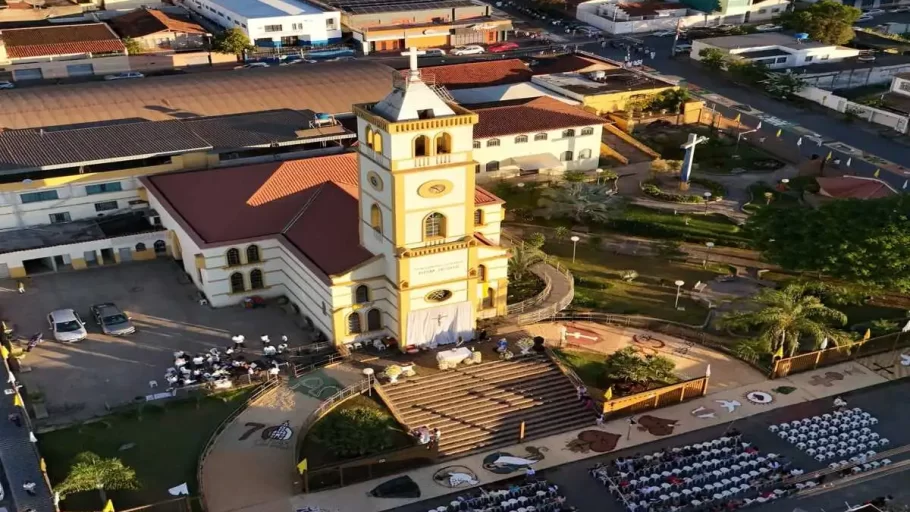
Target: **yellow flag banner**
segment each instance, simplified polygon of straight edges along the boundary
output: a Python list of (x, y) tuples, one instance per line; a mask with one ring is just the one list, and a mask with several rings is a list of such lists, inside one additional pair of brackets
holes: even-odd
[(778, 138), (781, 137), (782, 133), (782, 129), (779, 129), (776, 133), (776, 135)]
[(876, 169), (876, 170), (873, 175), (875, 178), (879, 178), (880, 174), (880, 169)]
[(871, 337), (871, 329), (869, 329), (867, 328), (866, 332), (865, 332), (863, 337), (863, 341), (866, 341), (870, 339)]
[(734, 120), (735, 122), (739, 123), (741, 120), (741, 113), (739, 114), (737, 114)]
[(827, 161), (831, 159), (833, 155), (833, 152), (829, 152), (825, 159)]
[(115, 512), (115, 509), (111, 499), (109, 499), (105, 505), (102, 511), (103, 512)]
[(14, 400), (13, 405), (17, 407), (24, 407), (24, 405), (21, 398), (19, 394), (18, 393), (14, 395)]
[(604, 399), (607, 401), (612, 400), (613, 394), (613, 389), (611, 385), (605, 392), (604, 395)]
[(783, 358), (784, 356), (784, 348), (782, 344), (773, 355), (774, 358)]
[(9, 354), (10, 354), (9, 350), (4, 346), (0, 345), (0, 356), (5, 360), (9, 358)]
[(299, 473), (300, 474), (301, 474), (305, 473), (308, 469), (308, 463), (307, 459), (303, 459), (300, 463), (297, 464), (297, 469)]

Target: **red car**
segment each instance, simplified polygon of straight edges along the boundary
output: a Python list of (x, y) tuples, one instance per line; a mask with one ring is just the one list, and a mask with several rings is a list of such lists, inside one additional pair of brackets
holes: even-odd
[(497, 43), (499, 44), (490, 45), (487, 50), (492, 53), (498, 53), (510, 51), (519, 49), (519, 44), (512, 42)]

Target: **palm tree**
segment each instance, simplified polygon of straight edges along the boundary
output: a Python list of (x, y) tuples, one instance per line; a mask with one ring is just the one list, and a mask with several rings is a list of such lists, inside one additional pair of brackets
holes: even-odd
[(106, 491), (113, 490), (134, 490), (139, 488), (139, 483), (136, 477), (135, 470), (123, 464), (122, 460), (115, 458), (105, 459), (92, 452), (82, 452), (77, 455), (66, 479), (57, 486), (55, 491), (64, 497), (69, 494), (97, 490), (104, 504), (107, 500)]
[(721, 318), (721, 326), (726, 328), (743, 329), (757, 328), (759, 332), (757, 338), (773, 355), (783, 346), (783, 352), (791, 356), (797, 352), (804, 338), (810, 339), (815, 349), (819, 348), (825, 338), (836, 345), (850, 340), (847, 334), (832, 327), (845, 325), (847, 321), (846, 315), (839, 311), (825, 306), (817, 296), (810, 295), (806, 284), (791, 284), (780, 290), (764, 289), (755, 296), (754, 301), (762, 307), (755, 311), (730, 313)]
[(539, 249), (524, 243), (511, 247), (511, 254), (508, 263), (508, 271), (511, 279), (515, 281), (521, 281), (533, 265), (543, 260), (543, 254)]
[(543, 210), (543, 214), (546, 218), (561, 217), (570, 217), (579, 222), (591, 221), (601, 223), (606, 222), (621, 205), (622, 201), (611, 186), (587, 183), (566, 183), (561, 186), (544, 190), (539, 201), (539, 205)]

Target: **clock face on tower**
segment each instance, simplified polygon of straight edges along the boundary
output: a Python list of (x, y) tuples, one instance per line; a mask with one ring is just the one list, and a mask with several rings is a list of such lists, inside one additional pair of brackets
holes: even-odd
[(382, 191), (383, 187), (383, 183), (381, 178), (377, 173), (370, 171), (367, 176), (367, 179), (371, 186), (373, 188), (378, 191)]
[(435, 180), (424, 183), (420, 186), (417, 193), (422, 197), (427, 198), (440, 197), (446, 195), (452, 190), (453, 186), (452, 182), (445, 180)]

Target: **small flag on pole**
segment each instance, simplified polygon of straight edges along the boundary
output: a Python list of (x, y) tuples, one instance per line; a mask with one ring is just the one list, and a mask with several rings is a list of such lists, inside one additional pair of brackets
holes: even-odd
[(115, 512), (115, 509), (111, 499), (109, 499), (103, 509), (102, 512)]
[(905, 180), (904, 185), (903, 183), (902, 189), (907, 189), (908, 185), (909, 183), (910, 185), (910, 180)]
[(24, 406), (21, 398), (19, 394), (18, 393), (14, 395), (14, 400), (13, 405), (17, 407), (22, 407)]
[(800, 137), (797, 142), (796, 144), (799, 146), (802, 146), (803, 141), (802, 137)]
[(735, 122), (739, 123), (741, 120), (741, 113), (739, 114), (737, 114), (734, 120)]
[(831, 159), (833, 155), (833, 152), (829, 151), (829, 152), (825, 159), (827, 161)]
[(773, 358), (783, 358), (784, 356), (784, 348), (782, 344), (773, 355)]
[(4, 346), (0, 345), (0, 354), (4, 360), (8, 359), (9, 355), (9, 350)]
[(776, 137), (781, 137), (782, 133), (782, 129), (778, 129), (778, 131), (776, 133)]
[(820, 350), (824, 350), (827, 348), (829, 340), (828, 341), (828, 337), (825, 337), (821, 343), (819, 348)]
[(846, 162), (846, 166), (849, 167), (851, 166), (852, 161), (852, 157), (848, 157), (848, 158)]
[(866, 341), (870, 339), (871, 337), (871, 329), (867, 328), (866, 332), (865, 332), (863, 337), (863, 341)]
[(880, 175), (880, 169), (876, 169), (873, 175), (873, 177), (878, 178)]
[(604, 399), (607, 401), (612, 400), (613, 394), (613, 389), (611, 385), (605, 392), (604, 395)]
[(297, 464), (297, 469), (300, 475), (304, 473), (308, 470), (308, 462), (306, 458), (304, 458), (301, 462)]
[(902, 328), (902, 332), (907, 333), (905, 332), (910, 332), (910, 320), (908, 320), (907, 324)]

